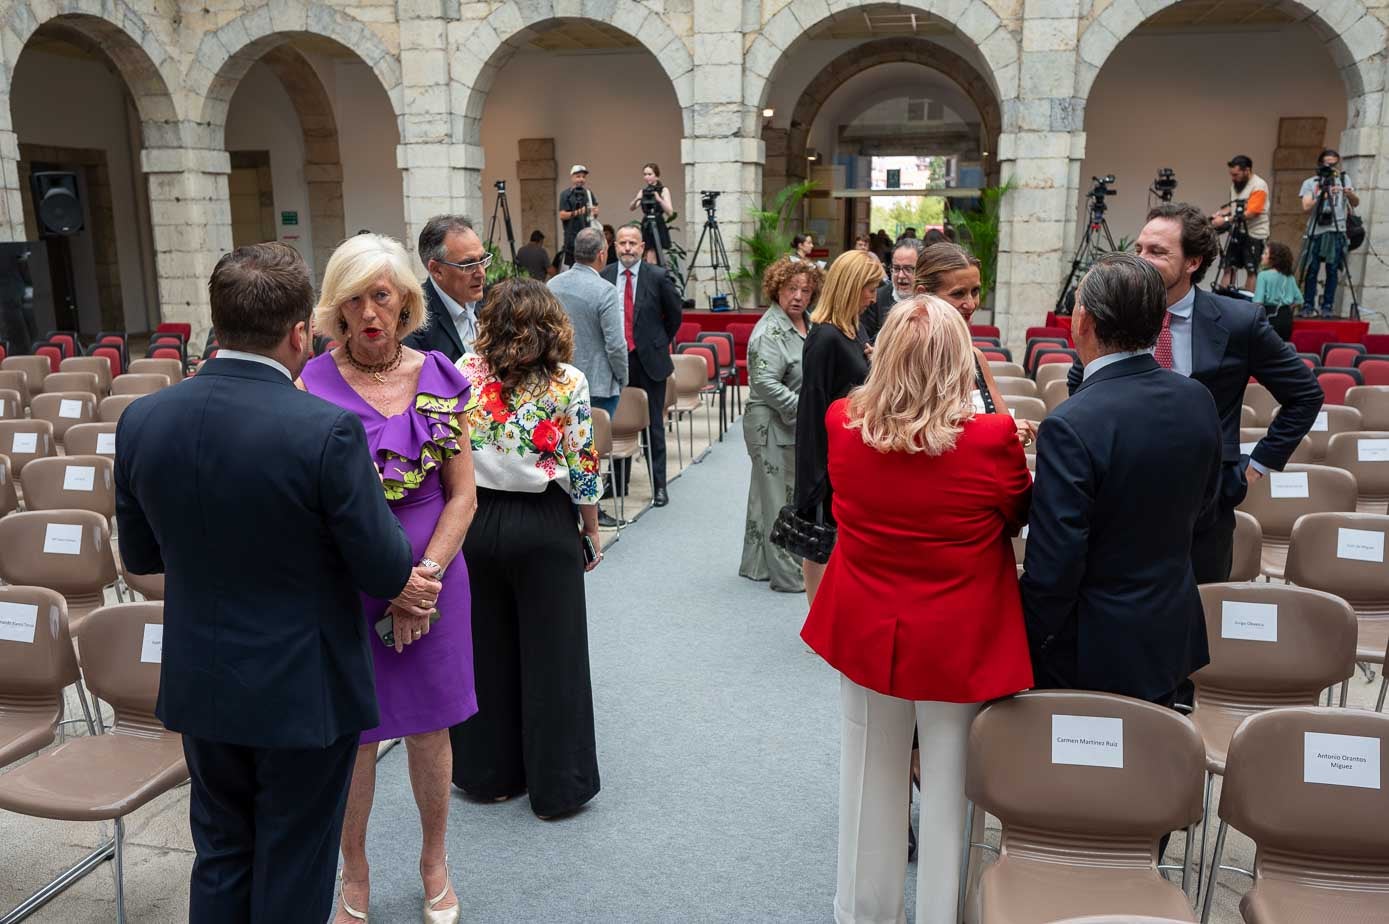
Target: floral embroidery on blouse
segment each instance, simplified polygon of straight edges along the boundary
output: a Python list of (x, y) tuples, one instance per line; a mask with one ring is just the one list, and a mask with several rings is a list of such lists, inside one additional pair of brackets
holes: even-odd
[(544, 394), (517, 392), (506, 398), (501, 383), (493, 377), (481, 356), (470, 354), (462, 359), (458, 366), (474, 386), (464, 411), (469, 423), (473, 453), (491, 451), (497, 454), (515, 458), (518, 464), (529, 464), (548, 480), (567, 476), (571, 497), (579, 504), (596, 504), (601, 494), (598, 457), (595, 449), (591, 410), (586, 382), (582, 376), (567, 371), (562, 379), (551, 381)]
[(381, 474), (385, 496), (388, 501), (403, 500), (408, 491), (420, 488), (429, 474), (462, 450), (459, 441), (461, 430), (457, 420), (459, 397), (447, 398), (421, 393), (416, 396), (413, 419), (410, 423), (413, 429), (423, 428), (425, 432), (420, 445), (419, 459), (412, 459), (386, 448), (379, 448), (377, 452), (377, 466)]

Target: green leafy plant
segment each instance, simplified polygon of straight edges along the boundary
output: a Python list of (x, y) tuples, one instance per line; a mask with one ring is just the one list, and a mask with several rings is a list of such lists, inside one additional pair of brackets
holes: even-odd
[(1000, 224), (999, 214), (1002, 197), (1012, 188), (1011, 181), (1000, 187), (987, 187), (981, 190), (979, 209), (966, 212), (953, 208), (948, 210), (947, 217), (962, 242), (980, 262), (981, 292), (980, 297), (981, 301), (991, 293), (996, 283), (998, 263), (998, 251)]
[(754, 222), (754, 233), (736, 238), (741, 245), (744, 262), (732, 277), (744, 297), (755, 299), (760, 293), (763, 274), (772, 263), (789, 252), (793, 235), (788, 227), (791, 217), (800, 203), (809, 192), (817, 187), (815, 181), (808, 180), (786, 187), (775, 195), (771, 210), (759, 209), (749, 213)]
[(486, 285), (490, 286), (502, 280), (522, 276), (523, 272), (520, 267), (502, 257), (500, 248), (491, 242), (485, 244), (486, 250), (493, 258), (487, 268), (485, 278)]

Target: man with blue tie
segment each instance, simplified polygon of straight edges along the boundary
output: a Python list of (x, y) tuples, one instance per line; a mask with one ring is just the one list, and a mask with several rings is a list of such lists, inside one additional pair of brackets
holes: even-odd
[(472, 352), (477, 333), (477, 312), (483, 300), (486, 274), (491, 258), (469, 220), (462, 215), (439, 215), (430, 219), (421, 230), (418, 241), (418, 253), (430, 276), (424, 285), (429, 323), (404, 339), (405, 345), (421, 351), (439, 351), (455, 362), (466, 353)]
[[(1308, 367), (1268, 324), (1263, 306), (1213, 294), (1197, 286), (1218, 256), (1217, 236), (1208, 217), (1194, 205), (1168, 203), (1152, 209), (1136, 243), (1136, 253), (1157, 269), (1165, 286), (1167, 309), (1153, 354), (1161, 366), (1202, 383), (1210, 391), (1220, 417), (1223, 439), (1221, 488), (1216, 516), (1199, 530), (1193, 544), (1193, 563), (1198, 583), (1222, 582), (1229, 579), (1233, 553), (1234, 510), (1244, 499), (1250, 480), (1263, 477), (1269, 470), (1281, 470), (1315, 422), (1323, 400), (1322, 390)], [(1248, 455), (1241, 454), (1239, 432), (1245, 388), (1251, 377), (1267, 388), (1281, 406), (1265, 435)], [(1071, 368), (1068, 380), (1073, 393), (1082, 378), (1079, 362)]]
[(429, 615), (442, 585), (414, 561), (410, 541), (387, 505), (359, 418), (293, 387), (311, 353), (312, 280), (304, 260), (285, 243), (243, 246), (219, 259), (208, 289), (221, 351), (186, 382), (140, 399), (120, 417), (114, 477), (121, 554), (128, 573), (166, 575), (163, 650), (157, 713), (167, 728), (180, 733), (191, 779), (190, 824), (195, 853), (187, 920), (195, 924), (326, 920), (331, 909), (340, 835), (359, 734), (379, 723), (373, 668), (360, 594), (371, 595), (420, 616)]

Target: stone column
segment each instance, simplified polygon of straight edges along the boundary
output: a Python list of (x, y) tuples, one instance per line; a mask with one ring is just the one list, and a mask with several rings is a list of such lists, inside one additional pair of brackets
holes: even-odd
[(232, 249), (232, 233), (228, 181), (231, 159), (225, 150), (170, 148), (145, 148), (141, 154), (142, 170), (147, 173), (161, 320), (192, 324), (191, 347), (199, 350), (211, 324), (207, 285), (218, 258)]
[[(1374, 121), (1380, 123), (1344, 130), (1337, 148), (1342, 155), (1344, 167), (1356, 188), (1360, 203), (1355, 210), (1365, 222), (1367, 243), (1348, 255), (1348, 265), (1363, 314), (1361, 319), (1370, 322), (1372, 332), (1387, 333), (1384, 311), (1389, 302), (1389, 269), (1382, 260), (1367, 255), (1369, 247), (1380, 253), (1389, 252), (1389, 196), (1389, 158), (1380, 155), (1389, 148), (1389, 116), (1367, 111), (1363, 105), (1353, 105), (1352, 110), (1375, 116)], [(1351, 302), (1343, 277), (1337, 297), (1337, 312), (1348, 313)]]
[(513, 211), (518, 248), (528, 242), (530, 231), (538, 229), (546, 234), (546, 249), (552, 252), (563, 247), (563, 236), (559, 225), (555, 191), (558, 172), (553, 138), (518, 139), (518, 157), (516, 167), (519, 189), (509, 196)]
[(23, 193), (19, 185), (18, 169), (19, 155), (17, 134), (13, 131), (10, 113), (10, 99), (7, 92), (0, 92), (0, 235), (7, 241), (21, 241), (25, 239), (23, 212)]

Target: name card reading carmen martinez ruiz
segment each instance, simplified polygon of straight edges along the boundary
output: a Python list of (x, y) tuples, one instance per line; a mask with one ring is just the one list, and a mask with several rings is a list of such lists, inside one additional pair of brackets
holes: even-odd
[(1064, 715), (1052, 715), (1052, 763), (1123, 769), (1123, 722), (1122, 718)]

